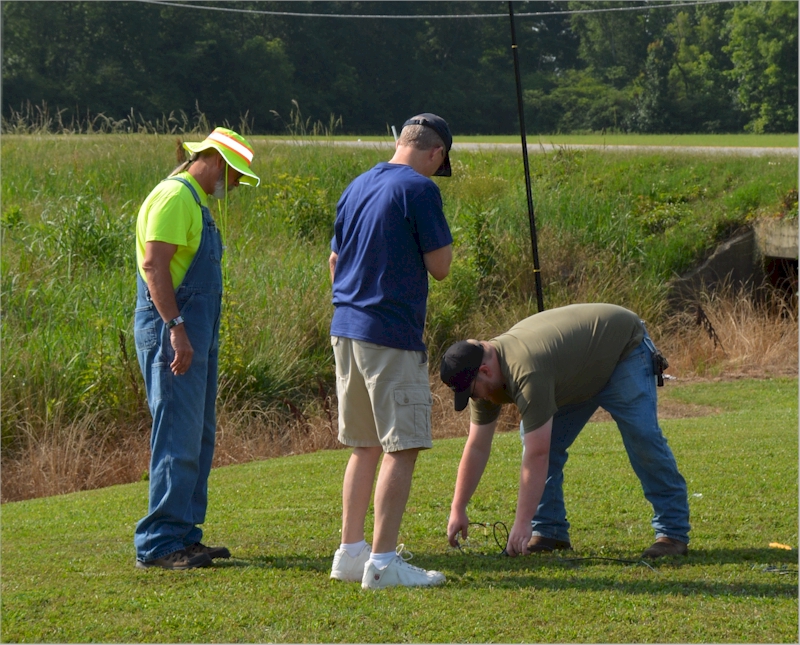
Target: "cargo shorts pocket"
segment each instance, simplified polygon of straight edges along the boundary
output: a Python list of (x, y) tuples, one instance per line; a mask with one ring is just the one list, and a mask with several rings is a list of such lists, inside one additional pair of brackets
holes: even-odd
[(397, 388), (394, 393), (397, 427), (410, 436), (417, 437), (431, 437), (431, 419), (432, 397), (429, 389), (421, 387), (413, 388)]

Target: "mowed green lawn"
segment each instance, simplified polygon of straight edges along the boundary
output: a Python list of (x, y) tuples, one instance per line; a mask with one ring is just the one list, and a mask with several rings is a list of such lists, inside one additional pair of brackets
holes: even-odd
[[(148, 505), (146, 482), (51, 498), (5, 504), (2, 508), (2, 641), (9, 642), (798, 642), (798, 432), (797, 379), (684, 384), (669, 383), (660, 396), (705, 406), (710, 416), (663, 421), (663, 427), (688, 483), (693, 529), (689, 557), (643, 565), (637, 557), (652, 540), (648, 506), (631, 471), (615, 427), (607, 423), (590, 424), (574, 444), (564, 476), (574, 553), (513, 558), (500, 557), (490, 528), (476, 527), (464, 553), (447, 547), (444, 528), (464, 438), (440, 441), (420, 458), (400, 537), (420, 566), (442, 570), (449, 581), (440, 588), (363, 592), (359, 585), (328, 580), (331, 557), (339, 542), (341, 479), (349, 452), (341, 450), (294, 456), (214, 470), (210, 479), (211, 501), (205, 541), (229, 546), (235, 557), (212, 568), (181, 572), (135, 570), (131, 532)], [(498, 434), (487, 471), (469, 509), (472, 522), (510, 524), (514, 513), (520, 452), (517, 434)], [(791, 550), (769, 547), (772, 542), (792, 546)]]

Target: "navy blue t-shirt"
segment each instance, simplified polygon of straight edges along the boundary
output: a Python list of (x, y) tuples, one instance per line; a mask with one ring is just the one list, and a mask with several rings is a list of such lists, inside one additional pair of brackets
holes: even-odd
[(422, 255), (452, 243), (452, 237), (442, 209), (441, 195), (437, 185), (408, 166), (383, 162), (356, 178), (343, 193), (338, 203), (331, 249), (338, 257), (335, 269), (332, 301), (335, 307), (330, 335), (346, 337), (404, 350), (424, 351), (423, 335), (428, 291), (428, 276)]

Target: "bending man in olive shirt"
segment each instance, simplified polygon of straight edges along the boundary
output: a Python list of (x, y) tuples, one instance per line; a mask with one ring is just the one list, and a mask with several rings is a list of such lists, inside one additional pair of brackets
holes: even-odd
[(501, 404), (514, 402), (520, 411), (523, 451), (516, 517), (505, 549), (509, 556), (571, 548), (563, 496), (563, 469), (572, 443), (599, 406), (609, 412), (619, 428), (629, 460), (654, 511), (652, 520), (656, 541), (641, 556), (649, 558), (687, 553), (690, 526), (686, 483), (658, 423), (654, 360), (656, 349), (637, 314), (612, 304), (577, 304), (541, 312), (522, 321), (503, 334), (489, 341), (465, 340), (450, 346), (441, 362), (441, 379), (454, 390), (456, 411), (463, 410), (470, 403), (470, 432), (460, 463), (447, 531), (450, 544), (457, 545), (459, 534), (466, 539), (469, 525), (466, 509), (487, 465)]

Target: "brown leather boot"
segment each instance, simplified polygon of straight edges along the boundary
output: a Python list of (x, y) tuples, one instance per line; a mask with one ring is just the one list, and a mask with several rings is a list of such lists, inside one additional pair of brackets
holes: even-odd
[(683, 555), (684, 557), (688, 552), (688, 547), (686, 543), (667, 537), (659, 537), (653, 545), (646, 549), (642, 554), (642, 558), (654, 559), (665, 556)]
[(148, 561), (136, 560), (135, 564), (136, 568), (145, 569), (156, 567), (171, 570), (182, 570), (208, 566), (212, 565), (212, 558), (207, 554), (203, 553), (191, 554), (185, 549), (181, 549), (160, 558)]
[(223, 546), (217, 547), (210, 547), (198, 542), (186, 547), (186, 551), (191, 555), (206, 554), (212, 559), (221, 558), (230, 558), (231, 556), (229, 549)]
[(570, 542), (541, 536), (533, 535), (528, 544), (528, 552), (551, 552), (555, 550), (572, 550)]

